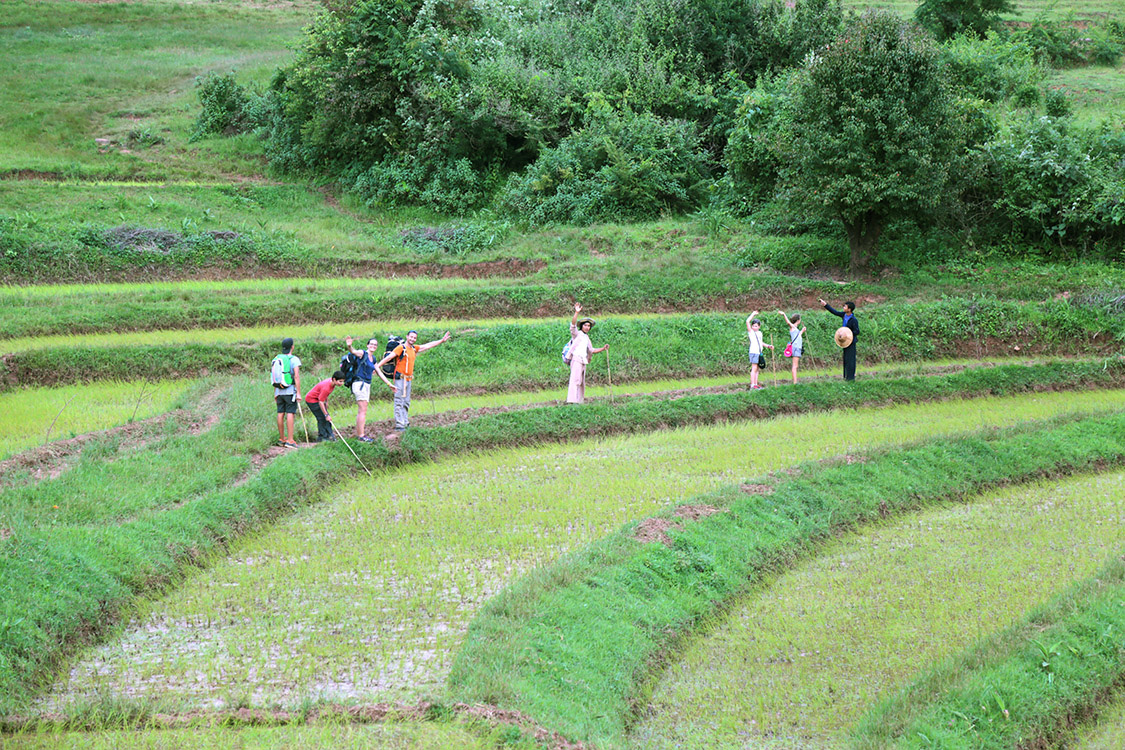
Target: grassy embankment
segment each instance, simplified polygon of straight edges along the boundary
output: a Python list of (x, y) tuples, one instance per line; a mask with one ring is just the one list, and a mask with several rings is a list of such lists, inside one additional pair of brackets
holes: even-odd
[(473, 624), (453, 666), (450, 681), (454, 698), (490, 702), (525, 711), (572, 737), (591, 740), (604, 747), (623, 746), (646, 676), (682, 636), (767, 572), (776, 569), (830, 535), (881, 516), (964, 498), (994, 486), (1041, 476), (1084, 471), (1125, 458), (1125, 417), (1113, 416), (978, 437), (934, 441), (914, 448), (874, 456), (857, 465), (806, 467), (800, 476), (771, 483), (768, 495), (746, 494), (736, 485), (692, 499), (692, 505), (707, 504), (723, 511), (669, 530), (670, 544), (639, 544), (633, 537), (635, 524), (514, 584), (488, 605)]
[[(173, 436), (149, 450), (110, 462), (97, 450), (57, 480), (4, 490), (0, 523), (7, 531), (0, 553), (4, 591), (0, 621), (5, 621), (0, 682), (8, 699), (17, 702), (58, 658), (87, 634), (99, 631), (141, 592), (164, 587), (186, 565), (302, 502), (325, 480), (353, 467), (352, 458), (340, 444), (297, 453), (272, 462), (244, 484), (237, 481), (252, 470), (251, 456), (264, 450), (273, 438), (271, 427), (247, 430), (245, 425), (262, 423), (254, 394), (259, 391), (255, 381), (240, 383), (218, 408), (223, 417), (214, 428), (200, 436)], [(579, 410), (550, 406), (487, 416), (445, 427), (411, 429), (396, 447), (356, 445), (367, 466), (380, 469), (467, 451), (698, 424), (724, 420), (879, 404), (1017, 393), (1035, 389), (1109, 388), (1120, 385), (1123, 367), (1111, 361), (1105, 365), (1082, 363), (969, 371), (944, 377), (859, 382), (846, 386), (824, 382), (753, 392), (691, 396), (668, 401), (644, 396), (624, 403), (591, 403)], [(99, 449), (112, 455), (112, 444)]]
[(689, 639), (682, 653), (659, 678), (629, 737), (631, 747), (659, 750), (678, 746), (719, 748), (806, 744), (827, 750), (851, 747), (849, 730), (878, 699), (977, 642), (1022, 621), (1031, 610), (1093, 574), (1125, 546), (1125, 536), (1115, 520), (1125, 508), (1125, 474), (1120, 471), (1002, 488), (964, 504), (939, 507), (834, 538), (814, 557), (763, 581)]
[[(23, 340), (33, 348), (7, 354), (0, 362), (0, 389), (31, 383), (48, 385), (109, 379), (124, 380), (144, 371), (154, 378), (192, 377), (202, 373), (262, 373), (278, 350), (280, 334), (294, 336), (306, 371), (335, 369), (345, 349), (341, 337), (346, 331), (362, 339), (373, 331), (382, 342), (391, 330), (402, 334), (410, 322), (357, 324), (204, 332), (123, 334), (118, 337), (92, 337), (92, 346), (76, 335), (60, 340)], [(947, 299), (939, 302), (874, 305), (861, 312), (860, 363), (865, 364), (971, 357), (1110, 354), (1120, 350), (1121, 316), (1100, 309), (1076, 306), (1063, 299), (1035, 304), (980, 300)], [(423, 356), (417, 388), (418, 395), (486, 390), (520, 390), (553, 386), (566, 379), (560, 351), (568, 338), (565, 319), (548, 323), (481, 324), (471, 321), (447, 321), (441, 326), (416, 324), (422, 342), (438, 338), (445, 329), (456, 334), (450, 342)], [(604, 357), (598, 354), (588, 376), (597, 384), (611, 378), (618, 383), (674, 377), (690, 378), (745, 373), (745, 321), (741, 313), (603, 318), (592, 334), (596, 344), (611, 343), (608, 375)], [(807, 326), (805, 366), (826, 367), (839, 356), (830, 338), (840, 319), (822, 312), (808, 312), (801, 324)], [(778, 354), (788, 340), (787, 328), (776, 313), (763, 313), (766, 342), (773, 338)], [(789, 362), (778, 356), (777, 369), (783, 370)], [(272, 340), (254, 339), (272, 332)]]
[[(181, 712), (212, 704), (297, 707), (319, 700), (376, 701), (442, 699), (449, 663), (479, 607), (513, 578), (697, 492), (721, 486), (741, 476), (782, 469), (803, 461), (840, 456), (840, 432), (859, 429), (870, 447), (889, 447), (961, 432), (1079, 414), (1102, 413), (1122, 406), (1125, 391), (987, 398), (780, 417), (767, 422), (733, 423), (565, 445), (499, 451), (395, 470), (393, 492), (373, 492), (386, 478), (353, 480), (329, 492), (323, 501), (240, 543), (205, 572), (188, 578), (169, 595), (143, 605), (124, 635), (84, 655), (38, 707), (98, 726), (128, 714), (142, 722), (146, 712)], [(1069, 513), (1053, 513), (1057, 534), (1078, 533), (1088, 521)], [(591, 480), (589, 492), (576, 494), (563, 467), (578, 466)], [(1024, 557), (1012, 560), (1013, 570), (1029, 570), (1036, 550), (1022, 549)], [(1005, 609), (982, 600), (982, 609), (1000, 615)], [(259, 649), (259, 643), (284, 644), (280, 649)], [(1008, 593), (996, 588), (988, 595), (1002, 600)]]

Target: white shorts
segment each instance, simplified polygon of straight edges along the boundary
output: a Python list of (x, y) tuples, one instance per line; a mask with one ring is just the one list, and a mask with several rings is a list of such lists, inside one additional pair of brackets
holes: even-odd
[(365, 402), (370, 400), (370, 396), (371, 384), (367, 382), (357, 380), (352, 383), (351, 388), (357, 402)]

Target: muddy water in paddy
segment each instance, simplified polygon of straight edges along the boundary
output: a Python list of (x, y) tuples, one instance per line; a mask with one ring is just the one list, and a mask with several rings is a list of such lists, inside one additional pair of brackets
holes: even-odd
[(139, 697), (169, 701), (177, 707), (291, 706), (306, 698), (409, 700), (440, 693), (451, 661), (467, 626), (482, 604), (516, 576), (667, 504), (682, 501), (713, 488), (797, 463), (847, 453), (838, 436), (846, 429), (860, 430), (871, 447), (982, 425), (1009, 424), (1020, 419), (1125, 406), (1125, 392), (1042, 395), (813, 415), (544, 448), (515, 450), (403, 469), (371, 480), (352, 480), (329, 491), (321, 502), (238, 544), (230, 555), (193, 574), (164, 599), (147, 604), (117, 639), (85, 653), (40, 705), (54, 708), (76, 698)]

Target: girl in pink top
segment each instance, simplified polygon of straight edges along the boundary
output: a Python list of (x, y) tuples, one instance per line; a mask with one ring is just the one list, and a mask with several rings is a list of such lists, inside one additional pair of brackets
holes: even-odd
[(588, 335), (595, 322), (589, 318), (577, 319), (582, 307), (579, 303), (575, 303), (574, 314), (570, 323), (571, 342), (568, 353), (571, 372), (566, 402), (579, 404), (584, 402), (585, 372), (592, 355), (608, 350), (609, 345), (594, 349)]

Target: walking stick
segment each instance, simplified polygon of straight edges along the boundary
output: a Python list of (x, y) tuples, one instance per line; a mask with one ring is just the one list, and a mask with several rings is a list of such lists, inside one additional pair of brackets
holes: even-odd
[(340, 433), (336, 429), (334, 424), (331, 420), (327, 420), (332, 426), (337, 436), (345, 445), (369, 476), (373, 476), (369, 469), (364, 465), (362, 461)]
[(774, 335), (771, 331), (771, 371), (774, 377), (775, 384), (776, 386), (776, 350), (774, 347)]
[(607, 371), (607, 377), (608, 385), (610, 393), (611, 401), (615, 401), (612, 388), (612, 380), (609, 359), (608, 349), (604, 352), (606, 353)]
[(300, 399), (297, 399), (298, 411), (301, 418), (301, 422), (303, 427), (306, 438), (306, 443), (310, 442), (307, 426), (302, 408), (301, 409)]

